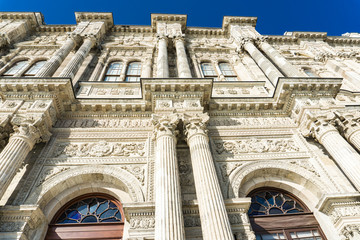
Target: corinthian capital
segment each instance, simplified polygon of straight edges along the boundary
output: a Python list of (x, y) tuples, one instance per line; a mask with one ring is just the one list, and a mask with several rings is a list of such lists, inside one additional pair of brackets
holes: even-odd
[(239, 38), (239, 44), (236, 50), (237, 52), (242, 53), (244, 49), (244, 46), (248, 43), (254, 43), (254, 38), (248, 37), (241, 37), (243, 38)]
[(360, 130), (360, 119), (358, 116), (356, 117), (352, 115), (345, 116), (340, 113), (336, 113), (337, 119), (336, 123), (337, 123), (340, 133), (346, 137), (344, 138), (349, 138), (352, 134)]
[(164, 135), (175, 137), (179, 133), (176, 129), (177, 125), (179, 121), (179, 116), (176, 114), (172, 114), (168, 115), (165, 115), (161, 116), (157, 115), (153, 115), (152, 120), (152, 122), (154, 126), (154, 138), (157, 139), (162, 136), (166, 136)]
[(262, 45), (261, 44), (268, 41), (268, 36), (259, 36), (257, 37), (256, 37), (255, 41), (258, 45)]
[(46, 123), (44, 115), (42, 115), (38, 117), (14, 117), (11, 122), (12, 123), (14, 132), (10, 135), (10, 137), (21, 138), (25, 140), (32, 147), (34, 144), (42, 142), (46, 142), (50, 139), (51, 135), (49, 128)]
[(204, 113), (200, 114), (190, 115), (185, 115), (184, 118), (185, 134), (188, 140), (193, 136), (198, 134), (207, 135), (208, 130), (207, 129), (207, 124), (210, 118), (209, 118), (208, 114)]

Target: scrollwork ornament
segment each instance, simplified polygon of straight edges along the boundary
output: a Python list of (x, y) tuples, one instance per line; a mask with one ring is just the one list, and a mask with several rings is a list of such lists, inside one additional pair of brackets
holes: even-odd
[(184, 117), (185, 129), (185, 134), (188, 140), (193, 136), (197, 134), (207, 135), (208, 132), (207, 127), (207, 123), (208, 123), (210, 118), (209, 118), (208, 114), (202, 113), (203, 114), (198, 114), (186, 116)]
[(173, 136), (175, 137), (179, 132), (176, 128), (179, 121), (179, 116), (176, 114), (170, 114), (172, 115), (167, 115), (163, 116), (153, 115), (152, 120), (152, 122), (154, 126), (154, 139), (156, 139), (162, 136), (169, 135), (169, 136)]

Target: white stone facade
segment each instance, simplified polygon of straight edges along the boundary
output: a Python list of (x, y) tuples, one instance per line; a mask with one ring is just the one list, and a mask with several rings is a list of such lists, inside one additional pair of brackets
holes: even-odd
[[(0, 17), (0, 84), (1, 88), (0, 119), (0, 239), (44, 239), (49, 225), (57, 212), (69, 201), (84, 194), (105, 193), (117, 199), (123, 206), (125, 217), (123, 239), (133, 240), (148, 239), (256, 239), (247, 213), (251, 202), (248, 194), (257, 188), (270, 187), (284, 190), (300, 199), (314, 215), (325, 237), (330, 240), (360, 240), (360, 41), (359, 34), (349, 33), (339, 36), (328, 36), (323, 32), (287, 32), (282, 36), (263, 36), (255, 30), (256, 17), (224, 17), (222, 28), (190, 27), (186, 25), (187, 15), (151, 14), (151, 26), (133, 26), (113, 25), (112, 13), (75, 13), (77, 25), (45, 25), (41, 13), (1, 12)], [(116, 75), (108, 74), (109, 66), (116, 61), (122, 67)], [(30, 67), (40, 61), (46, 61), (34, 75), (30, 74)], [(129, 73), (130, 64), (136, 62), (141, 66), (141, 70)], [(11, 69), (22, 60), (25, 65), (12, 73)], [(103, 81), (107, 77), (114, 77), (115, 81)]]

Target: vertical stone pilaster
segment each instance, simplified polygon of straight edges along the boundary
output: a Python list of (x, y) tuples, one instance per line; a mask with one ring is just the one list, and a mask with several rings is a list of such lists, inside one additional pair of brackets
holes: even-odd
[(87, 56), (91, 49), (94, 45), (96, 41), (97, 40), (93, 37), (87, 37), (81, 46), (67, 65), (60, 74), (59, 77), (69, 78), (73, 78), (76, 74), (77, 72), (84, 60)]
[(156, 146), (155, 175), (155, 233), (155, 239), (160, 240), (178, 240), (185, 239), (184, 222), (183, 218), (181, 197), (178, 168), (178, 163), (176, 153), (176, 128), (179, 120), (176, 114), (159, 118), (154, 116), (153, 120), (155, 127)]
[(169, 76), (168, 56), (167, 49), (167, 44), (168, 38), (164, 36), (159, 36), (158, 39), (158, 47), (157, 66), (157, 77), (160, 78), (168, 78)]
[(340, 134), (336, 128), (327, 122), (323, 120), (319, 120), (313, 123), (312, 130), (314, 136), (326, 149), (334, 159), (346, 175), (352, 182), (357, 189), (360, 190), (360, 174), (359, 176), (360, 168), (360, 156), (353, 148)]
[(14, 128), (14, 132), (11, 136), (8, 143), (3, 150), (0, 155), (0, 199), (4, 194), (16, 172), (21, 164), (25, 159), (27, 155), (36, 143), (42, 141), (47, 141), (50, 137), (50, 132), (45, 128), (39, 126), (45, 124), (41, 118), (35, 122), (32, 120), (25, 120), (21, 122), (19, 126), (15, 125)]
[(302, 77), (307, 76), (303, 73), (301, 73), (292, 65), (275, 49), (268, 43), (264, 37), (260, 37), (258, 40), (258, 45), (261, 50), (278, 66), (287, 77)]
[(178, 77), (181, 78), (191, 78), (191, 72), (188, 61), (185, 48), (185, 44), (184, 43), (185, 39), (182, 37), (176, 37), (174, 40), (175, 45), (176, 49), (177, 59), (177, 63)]
[(221, 191), (209, 145), (206, 126), (209, 119), (207, 115), (204, 114), (201, 116), (190, 117), (184, 120), (185, 126), (185, 131), (191, 155), (191, 160), (193, 169), (197, 200), (198, 200), (203, 239), (208, 240), (219, 239), (226, 240), (230, 240), (234, 239)]
[(143, 78), (151, 78), (152, 76), (152, 59), (151, 57), (147, 57), (145, 60), (141, 76)]
[(75, 47), (76, 43), (74, 39), (75, 38), (69, 37), (66, 41), (64, 45), (59, 49), (56, 52), (46, 63), (39, 71), (36, 75), (36, 77), (51, 77), (55, 72), (61, 64), (66, 57), (67, 57), (71, 50)]
[(101, 56), (99, 58), (98, 63), (97, 63), (93, 72), (89, 80), (90, 81), (103, 81), (103, 79), (100, 79), (101, 73), (107, 71), (107, 69), (103, 67), (105, 67), (105, 62), (109, 52), (108, 50), (101, 54)]

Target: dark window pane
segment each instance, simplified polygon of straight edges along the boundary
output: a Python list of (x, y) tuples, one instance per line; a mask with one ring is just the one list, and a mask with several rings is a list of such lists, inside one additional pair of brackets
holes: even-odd
[(94, 216), (89, 216), (85, 217), (82, 221), (82, 223), (88, 223), (97, 222), (97, 218)]
[(106, 211), (102, 214), (100, 216), (101, 219), (112, 217), (113, 217), (118, 210), (116, 209), (110, 209)]

